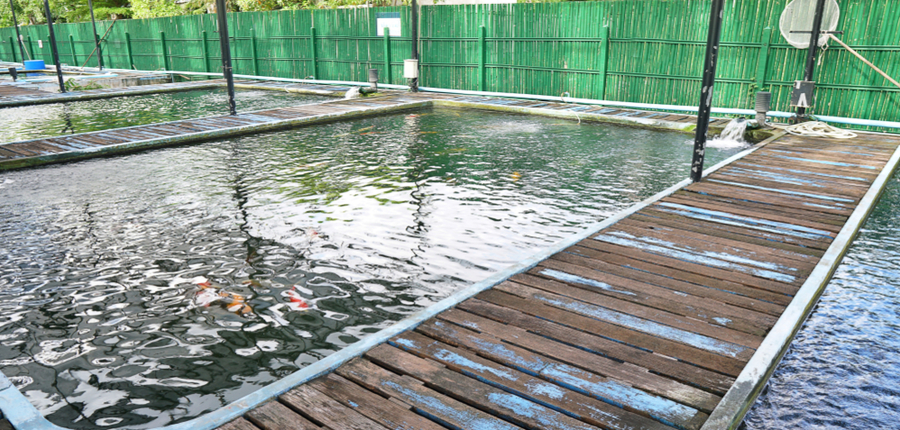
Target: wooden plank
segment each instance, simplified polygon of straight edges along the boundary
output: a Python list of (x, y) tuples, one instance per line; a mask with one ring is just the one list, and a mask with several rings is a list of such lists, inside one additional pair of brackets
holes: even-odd
[[(807, 220), (815, 223), (839, 226), (845, 223), (847, 216), (820, 212), (812, 208), (790, 208), (782, 206), (777, 206), (730, 197), (716, 196), (686, 191), (684, 192), (678, 192), (672, 195), (685, 199), (689, 199), (693, 202), (704, 203), (711, 205), (726, 205), (729, 207), (738, 208), (747, 211), (751, 211), (755, 214), (760, 213), (769, 213), (788, 217), (797, 220)], [(806, 224), (806, 226), (813, 227), (813, 224)]]
[(733, 264), (716, 260), (716, 264), (721, 263), (719, 267), (709, 266), (713, 259), (696, 256), (686, 260), (688, 253), (671, 253), (648, 246), (635, 247), (627, 246), (632, 244), (641, 245), (636, 241), (619, 239), (606, 235), (602, 235), (582, 241), (578, 245), (643, 261), (654, 264), (658, 267), (666, 267), (685, 271), (711, 278), (738, 283), (763, 291), (790, 296), (796, 292), (801, 282), (801, 278), (784, 275), (786, 280), (779, 280), (778, 275), (769, 271), (752, 269), (738, 264)]
[(745, 240), (744, 237), (752, 237), (760, 240), (772, 242), (770, 246), (778, 247), (787, 246), (795, 252), (804, 252), (821, 258), (831, 241), (823, 237), (811, 238), (786, 231), (782, 231), (770, 226), (734, 219), (710, 216), (669, 207), (654, 206), (645, 209), (634, 215), (651, 217), (657, 222), (675, 222), (680, 224), (683, 229), (687, 230), (707, 232), (711, 235), (721, 235), (726, 234), (737, 235), (735, 240)]
[[(765, 314), (727, 305), (710, 299), (698, 297), (638, 282), (631, 281), (585, 267), (590, 262), (582, 262), (583, 258), (575, 255), (560, 253), (543, 262), (526, 274), (517, 275), (509, 279), (515, 282), (574, 298), (583, 297), (595, 303), (620, 299), (629, 302), (661, 310), (721, 327), (725, 327), (758, 337), (763, 336), (774, 323), (776, 318)], [(569, 287), (585, 291), (595, 296), (585, 296), (577, 291), (569, 292), (563, 287), (559, 286), (559, 282), (566, 282)]]
[(684, 287), (686, 283), (717, 289), (726, 293), (726, 295), (718, 295), (719, 299), (726, 303), (739, 304), (729, 300), (731, 296), (742, 296), (753, 301), (753, 309), (768, 309), (759, 302), (762, 301), (784, 306), (791, 302), (791, 296), (759, 289), (729, 280), (695, 273), (678, 267), (673, 267), (657, 264), (653, 261), (646, 261), (639, 256), (635, 257), (608, 252), (605, 246), (587, 242), (591, 247), (578, 245), (568, 248), (566, 252), (624, 267), (653, 274), (659, 277), (668, 278), (682, 283), (663, 283), (657, 284), (677, 290)]
[(366, 353), (366, 358), (383, 367), (419, 380), (438, 391), (464, 402), (470, 404), (522, 427), (552, 430), (594, 430), (594, 426), (584, 423), (547, 407), (453, 371), (447, 369), (433, 361), (424, 359), (388, 345), (380, 345)]
[(587, 333), (550, 320), (535, 317), (513, 309), (500, 306), (478, 299), (469, 299), (457, 306), (457, 308), (478, 316), (511, 326), (520, 328), (531, 333), (584, 349), (608, 357), (645, 368), (655, 373), (695, 386), (718, 395), (723, 395), (730, 387), (734, 380), (733, 378), (679, 361), (616, 341), (608, 339), (600, 333)]
[(390, 344), (405, 351), (440, 363), (454, 371), (469, 375), (494, 386), (539, 403), (547, 405), (590, 424), (608, 428), (624, 428), (669, 429), (670, 427), (599, 400), (551, 383), (544, 380), (488, 360), (466, 350), (457, 348), (414, 332), (408, 332), (391, 340)]
[(350, 408), (345, 406), (307, 385), (301, 385), (280, 396), (279, 400), (285, 405), (327, 427), (334, 429), (352, 428), (362, 430), (384, 430), (384, 427)]
[(218, 430), (260, 430), (255, 426), (251, 423), (240, 417), (218, 428)]
[(339, 375), (384, 396), (394, 397), (414, 407), (419, 411), (451, 428), (466, 429), (517, 430), (521, 427), (519, 427), (490, 415), (445, 395), (424, 386), (418, 381), (408, 376), (400, 376), (386, 370), (365, 359), (356, 359), (335, 370)]
[(270, 401), (264, 405), (256, 408), (248, 412), (244, 417), (262, 430), (313, 430), (320, 429), (320, 427), (277, 401)]
[[(741, 189), (713, 182), (704, 181), (693, 184), (685, 189), (686, 191), (717, 196), (751, 201), (781, 207), (800, 208), (850, 217), (854, 207), (841, 202), (827, 202), (796, 195), (780, 194), (772, 192), (753, 189)], [(657, 208), (658, 204), (651, 207)]]
[[(671, 423), (683, 428), (690, 428), (703, 422), (706, 418), (706, 414), (693, 408), (665, 398), (656, 393), (649, 393), (628, 381), (623, 383), (619, 380), (602, 376), (583, 367), (592, 363), (582, 363), (582, 367), (573, 365), (558, 354), (555, 358), (530, 352), (525, 348), (509, 344), (498, 338), (486, 333), (477, 333), (449, 322), (445, 318), (458, 318), (464, 323), (474, 324), (489, 321), (474, 315), (462, 316), (462, 311), (441, 313), (442, 321), (431, 320), (422, 325), (417, 331), (428, 336), (457, 347), (462, 346), (485, 358), (564, 386), (569, 389), (617, 405), (623, 405), (627, 410), (645, 415), (665, 423)], [(699, 402), (701, 396), (713, 396), (697, 389), (698, 397), (694, 400)], [(688, 393), (680, 393), (681, 397), (689, 397)], [(671, 396), (679, 393), (670, 392)], [(593, 357), (600, 356), (588, 354)]]
[(658, 353), (663, 356), (671, 357), (693, 365), (721, 373), (732, 377), (737, 375), (743, 367), (744, 361), (725, 357), (676, 342), (646, 334), (642, 332), (584, 316), (542, 303), (529, 300), (494, 289), (479, 293), (477, 298), (486, 302), (518, 311), (526, 314), (590, 333), (594, 333), (630, 346)]
[(399, 430), (442, 430), (444, 427), (413, 412), (409, 408), (390, 401), (336, 374), (332, 373), (309, 383), (312, 388), (347, 406), (390, 429)]

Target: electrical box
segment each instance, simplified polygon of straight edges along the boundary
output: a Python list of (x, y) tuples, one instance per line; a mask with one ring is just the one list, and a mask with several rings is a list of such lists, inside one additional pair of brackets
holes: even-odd
[(414, 59), (405, 59), (404, 62), (404, 78), (409, 79), (418, 79), (418, 60)]
[(791, 106), (796, 107), (807, 108), (811, 107), (815, 86), (815, 82), (811, 81), (795, 81), (793, 88), (791, 99)]

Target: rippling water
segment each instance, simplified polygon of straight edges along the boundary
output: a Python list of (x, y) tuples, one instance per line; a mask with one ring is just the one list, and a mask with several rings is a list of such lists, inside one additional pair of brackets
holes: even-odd
[(819, 303), (798, 335), (761, 396), (745, 418), (744, 429), (900, 429), (900, 305), (900, 180), (895, 176), (826, 289)]
[[(0, 174), (0, 250), (6, 257), (0, 264), (0, 368), (55, 423), (71, 427), (130, 425), (150, 427), (195, 417), (249, 393), (441, 299), (462, 286), (476, 282), (686, 177), (692, 149), (680, 134), (471, 111), (439, 110), (367, 119)], [(253, 312), (241, 317), (242, 305), (231, 310), (235, 295), (241, 295)], [(735, 151), (709, 150), (709, 163), (720, 161)], [(198, 286), (206, 278), (213, 287)]]
[[(228, 114), (227, 96), (224, 89), (201, 89), (181, 92), (134, 96), (0, 109), (0, 142), (8, 142), (87, 132), (185, 119)], [(290, 106), (331, 99), (326, 97), (301, 95), (286, 92), (253, 90), (237, 90), (235, 99), (238, 111), (243, 112)]]

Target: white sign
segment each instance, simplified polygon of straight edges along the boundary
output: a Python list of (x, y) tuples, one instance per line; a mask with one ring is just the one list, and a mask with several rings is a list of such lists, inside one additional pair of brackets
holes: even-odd
[(389, 35), (398, 37), (401, 36), (401, 18), (399, 12), (386, 12), (382, 13), (376, 13), (376, 23), (377, 29), (376, 36), (383, 36), (386, 27)]
[(38, 39), (38, 45), (40, 46), (38, 47), (42, 49), (43, 47), (43, 45), (42, 40)]

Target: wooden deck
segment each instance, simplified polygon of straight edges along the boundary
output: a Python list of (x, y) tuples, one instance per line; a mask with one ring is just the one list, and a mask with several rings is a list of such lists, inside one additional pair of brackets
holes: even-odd
[(850, 141), (784, 137), (600, 231), (557, 254), (372, 349), (327, 374), (295, 388), (220, 428), (224, 429), (587, 429), (701, 429), (819, 262), (897, 148), (900, 138), (865, 134)]
[[(225, 81), (220, 79), (210, 80), (134, 86), (121, 88), (109, 88), (61, 93), (34, 90), (8, 85), (0, 85), (0, 108), (100, 99), (171, 92), (177, 92), (211, 88), (219, 88), (225, 86)], [(235, 87), (239, 89), (261, 89), (285, 91), (299, 93), (332, 96), (342, 96), (348, 88), (324, 85), (302, 84), (273, 81), (257, 81), (241, 80), (235, 82)]]

